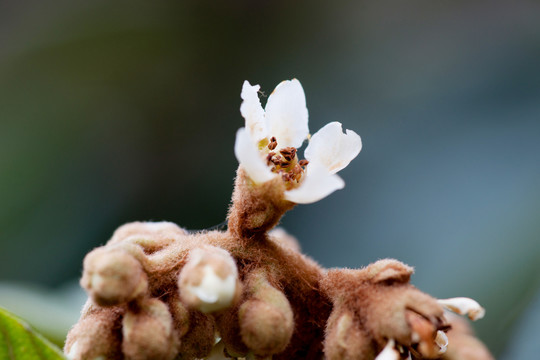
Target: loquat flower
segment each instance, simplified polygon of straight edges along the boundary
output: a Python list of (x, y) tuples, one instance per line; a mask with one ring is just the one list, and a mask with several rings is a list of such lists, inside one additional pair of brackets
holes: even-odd
[[(259, 85), (252, 86), (248, 81), (244, 82), (241, 96), (243, 100), (240, 110), (245, 120), (245, 126), (237, 131), (235, 146), (235, 154), (241, 166), (254, 183), (263, 184), (281, 175), (286, 187), (284, 198), (291, 202), (305, 204), (315, 202), (344, 187), (344, 182), (336, 173), (346, 167), (360, 152), (362, 145), (360, 137), (353, 130), (347, 130), (343, 134), (341, 122), (331, 122), (310, 137), (308, 125), (308, 113), (304, 91), (298, 79), (282, 81), (269, 96), (265, 109), (263, 109), (258, 96)], [(305, 139), (310, 139), (304, 153), (305, 160), (298, 160), (297, 149), (302, 146)]]

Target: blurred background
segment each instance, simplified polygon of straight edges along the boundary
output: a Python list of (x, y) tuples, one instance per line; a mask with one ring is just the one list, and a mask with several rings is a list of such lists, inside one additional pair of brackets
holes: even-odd
[(486, 307), (488, 316), (474, 326), (478, 335), (499, 358), (533, 358), (540, 348), (535, 334), (540, 328), (540, 104), (540, 3), (532, 0), (501, 1), (241, 1), (125, 2), (48, 1), (0, 2), (0, 304), (24, 318), (60, 344), (85, 298), (77, 283), (85, 253), (106, 242), (116, 227), (133, 220), (169, 220), (189, 229), (205, 229), (225, 220), (237, 163), (233, 151), (235, 131), (244, 124), (239, 112), (241, 83), (246, 79), (269, 94), (281, 80), (297, 77), (305, 88), (312, 134), (329, 121), (339, 121), (362, 136), (364, 149), (342, 174), (346, 188), (313, 205), (298, 206), (284, 218), (283, 226), (299, 238), (305, 252), (327, 267), (362, 267), (380, 258), (394, 257), (417, 268), (412, 283), (436, 297), (470, 296)]

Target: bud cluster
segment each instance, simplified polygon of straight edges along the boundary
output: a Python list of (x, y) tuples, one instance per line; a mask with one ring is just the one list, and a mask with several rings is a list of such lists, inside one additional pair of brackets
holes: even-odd
[(478, 316), (483, 310), (475, 301), (465, 298), (437, 300), (421, 292), (409, 283), (413, 269), (395, 260), (381, 260), (363, 269), (338, 269), (326, 270), (301, 253), (297, 242), (281, 229), (269, 231), (292, 204), (275, 195), (283, 192), (282, 183), (275, 182), (274, 188), (254, 186), (240, 170), (229, 216), (229, 230), (190, 233), (171, 223), (132, 223), (120, 227), (105, 246), (95, 249), (86, 256), (81, 284), (90, 296), (80, 320), (69, 333), (64, 351), (73, 359), (223, 359), (228, 358), (319, 359), (398, 359), (408, 357), (418, 359), (460, 359), (460, 351), (475, 351), (483, 356), (478, 359), (491, 359), (489, 353), (462, 324), (448, 332), (454, 321), (445, 312), (445, 307), (463, 315)]

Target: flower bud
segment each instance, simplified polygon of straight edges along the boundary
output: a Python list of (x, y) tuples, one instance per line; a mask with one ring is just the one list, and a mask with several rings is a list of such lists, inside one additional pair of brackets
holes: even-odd
[(158, 299), (151, 299), (142, 303), (139, 309), (135, 310), (129, 310), (125, 315), (122, 324), (122, 336), (123, 334), (122, 349), (126, 359), (134, 360), (155, 359), (164, 359), (162, 360), (174, 359), (178, 352), (179, 342), (173, 330), (173, 319), (166, 305)]
[(126, 243), (130, 243), (139, 245), (147, 251), (154, 252), (172, 243), (181, 239), (187, 235), (187, 231), (170, 222), (132, 222), (119, 227), (114, 233), (108, 244)]
[(69, 359), (74, 360), (99, 359), (114, 359), (122, 357), (121, 350), (121, 340), (120, 323), (123, 310), (116, 308), (99, 308), (94, 305), (89, 305), (79, 321), (68, 333), (64, 350)]
[(266, 356), (278, 353), (284, 350), (290, 342), (294, 328), (294, 316), (289, 302), (284, 294), (270, 284), (262, 274), (256, 274), (248, 285), (252, 289), (251, 299), (240, 306), (238, 314), (242, 339), (247, 346), (256, 356)]
[(180, 274), (179, 279), (179, 284), (180, 295), (183, 301), (190, 307), (206, 313), (222, 310), (230, 306), (239, 295), (240, 289), (236, 264), (228, 252), (220, 248), (207, 246), (195, 249), (191, 251), (187, 262)]
[(94, 302), (102, 306), (108, 306), (120, 304), (130, 301), (146, 293), (148, 285), (147, 281), (147, 277), (140, 263), (131, 255), (120, 249), (110, 249), (103, 247), (94, 250), (85, 257), (84, 262), (84, 270), (81, 285), (87, 292)]
[(191, 324), (189, 330), (181, 339), (180, 353), (182, 354), (182, 359), (199, 359), (206, 358), (210, 353), (215, 343), (215, 336), (216, 330), (215, 323), (212, 317), (199, 311), (189, 311), (189, 324)]

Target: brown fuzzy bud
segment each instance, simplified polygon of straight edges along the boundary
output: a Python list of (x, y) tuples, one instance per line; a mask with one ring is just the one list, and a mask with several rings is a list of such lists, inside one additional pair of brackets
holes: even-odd
[(238, 277), (238, 272), (235, 261), (227, 251), (213, 246), (207, 246), (194, 249), (190, 252), (188, 260), (180, 274), (178, 284), (181, 298), (189, 307), (207, 313), (222, 310), (231, 306), (239, 298), (241, 286)]
[(190, 311), (189, 323), (192, 325), (189, 330), (181, 339), (180, 354), (182, 354), (182, 359), (199, 359), (206, 358), (212, 350), (212, 349), (215, 344), (215, 334), (216, 332), (215, 323), (212, 317), (197, 311)]
[(170, 222), (134, 222), (123, 225), (116, 230), (108, 244), (130, 243), (139, 245), (148, 252), (154, 252), (174, 242), (186, 237), (188, 233), (186, 230), (179, 227), (175, 224)]
[(333, 360), (352, 359), (359, 358), (361, 353), (367, 359), (375, 358), (375, 353), (370, 338), (357, 324), (352, 313), (347, 312), (343, 313), (334, 312), (328, 320), (327, 327), (327, 332), (324, 343), (325, 353), (327, 360)]
[(294, 328), (294, 316), (289, 302), (283, 293), (272, 286), (268, 282), (262, 274), (255, 274), (249, 285), (252, 291), (251, 299), (245, 302), (239, 309), (238, 314), (242, 339), (249, 349), (257, 356), (267, 356), (281, 352), (287, 347), (292, 336)]
[(158, 299), (151, 299), (140, 304), (140, 308), (135, 310), (129, 310), (125, 315), (122, 324), (122, 332), (123, 338), (122, 345), (122, 349), (126, 359), (134, 360), (155, 359), (164, 359), (162, 360), (174, 359), (178, 352), (179, 342), (173, 330), (173, 319), (166, 305)]
[(69, 332), (65, 344), (64, 351), (71, 360), (101, 359), (115, 359), (122, 358), (121, 347), (121, 318), (124, 310), (117, 308), (100, 308), (88, 301), (83, 312), (81, 319)]
[[(331, 317), (338, 317), (344, 313), (355, 314), (353, 328), (362, 329), (378, 344), (376, 351), (381, 353), (391, 338), (399, 348), (406, 349), (421, 358), (438, 358), (445, 349), (444, 335), (438, 332), (447, 328), (443, 318), (443, 309), (434, 298), (421, 292), (408, 283), (413, 269), (398, 261), (386, 258), (360, 270), (352, 270), (342, 269), (329, 271), (321, 283), (324, 290), (332, 299), (334, 306)], [(327, 346), (339, 346), (339, 342), (326, 343), (325, 353), (335, 353), (337, 350)], [(328, 334), (337, 333), (337, 329), (330, 327), (326, 329)], [(384, 354), (394, 354), (393, 346), (389, 346)], [(339, 323), (329, 323), (329, 326), (338, 327)], [(350, 343), (349, 348), (357, 345)]]
[(84, 269), (83, 276), (80, 282), (82, 286), (96, 303), (103, 306), (111, 306), (128, 302), (146, 293), (148, 285), (147, 281), (147, 277), (140, 263), (131, 255), (120, 249), (110, 249), (103, 247), (94, 250), (87, 255), (84, 260)]

